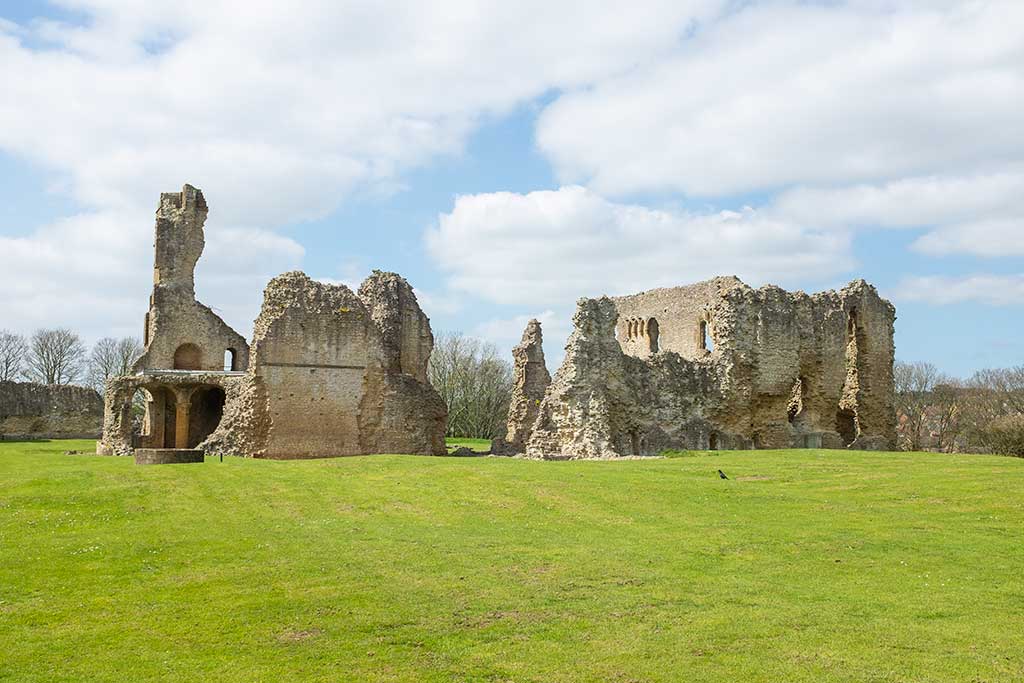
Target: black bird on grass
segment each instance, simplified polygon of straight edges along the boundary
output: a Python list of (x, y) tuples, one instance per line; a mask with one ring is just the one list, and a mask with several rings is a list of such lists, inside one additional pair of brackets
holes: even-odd
[(721, 479), (727, 480), (729, 479), (723, 471), (719, 469), (718, 474)]

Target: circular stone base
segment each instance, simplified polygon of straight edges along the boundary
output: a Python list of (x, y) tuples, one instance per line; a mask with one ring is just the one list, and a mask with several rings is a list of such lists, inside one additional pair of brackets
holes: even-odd
[(204, 452), (200, 450), (186, 449), (136, 449), (134, 453), (135, 464), (140, 465), (169, 464), (200, 463), (204, 462)]

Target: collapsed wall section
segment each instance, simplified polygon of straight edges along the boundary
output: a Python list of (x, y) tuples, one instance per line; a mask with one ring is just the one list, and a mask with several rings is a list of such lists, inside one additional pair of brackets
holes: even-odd
[(381, 337), (384, 351), (383, 361), (388, 372), (406, 374), (423, 383), (427, 383), (427, 366), (434, 342), (429, 320), (420, 308), (412, 288), (406, 280), (397, 274), (375, 270), (359, 287), (358, 296), (367, 308)]
[(328, 453), (343, 455), (368, 452), (361, 437), (376, 417), (367, 396), (380, 389), (383, 371), (381, 355), (372, 320), (361, 301), (347, 287), (326, 285), (312, 280), (302, 273), (294, 272), (274, 278), (266, 288), (263, 307), (255, 323), (252, 360), (254, 374), (263, 386), (271, 425), (266, 445), (266, 454), (313, 457)]
[(695, 285), (615, 298), (580, 300), (564, 362), (545, 396), (526, 451), (537, 456), (601, 457), (654, 454), (665, 448), (695, 449), (820, 447), (891, 448), (895, 441), (895, 421), (892, 377), (894, 308), (861, 279), (840, 290), (816, 294), (790, 293), (772, 285), (755, 290), (734, 278), (718, 278)]

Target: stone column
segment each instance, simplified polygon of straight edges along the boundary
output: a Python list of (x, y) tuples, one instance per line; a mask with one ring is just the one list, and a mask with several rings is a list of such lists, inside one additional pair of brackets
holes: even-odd
[(175, 430), (175, 448), (181, 449), (185, 449), (189, 448), (188, 442), (189, 438), (190, 403), (194, 388), (179, 388), (175, 390), (176, 407)]
[(142, 447), (162, 448), (165, 443), (165, 437), (167, 393), (168, 389), (161, 387), (154, 388), (147, 388), (152, 398), (147, 404), (146, 418), (148, 422), (149, 434), (147, 438), (143, 440)]

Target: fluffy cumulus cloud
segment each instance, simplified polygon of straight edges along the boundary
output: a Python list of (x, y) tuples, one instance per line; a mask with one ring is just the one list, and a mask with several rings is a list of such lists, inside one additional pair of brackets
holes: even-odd
[(783, 193), (772, 203), (772, 212), (806, 224), (847, 229), (865, 228), (924, 229), (911, 248), (926, 254), (940, 256), (963, 254), (985, 257), (1024, 257), (1024, 171), (1019, 163), (994, 172), (963, 175), (912, 177), (875, 185), (865, 184), (835, 188), (800, 187)]
[[(721, 13), (696, 23), (672, 50), (593, 84), (561, 93), (540, 115), (536, 140), (564, 182), (585, 185), (523, 195), (489, 194), (461, 198), (427, 235), (432, 255), (449, 272), (453, 286), (498, 302), (553, 301), (555, 296), (641, 289), (733, 271), (748, 280), (803, 285), (816, 280), (836, 282), (860, 265), (849, 256), (851, 242), (861, 230), (896, 229), (913, 231), (912, 249), (924, 255), (1004, 258), (1024, 255), (1024, 128), (1018, 122), (1024, 103), (1024, 6), (1015, 0), (814, 2), (770, 1), (728, 4)], [(759, 207), (734, 211), (657, 211), (633, 203), (652, 193), (673, 193), (710, 206), (743, 206), (743, 196), (757, 197)], [(489, 254), (487, 269), (473, 265)]]
[[(91, 339), (109, 335), (141, 336), (143, 307), (151, 281), (153, 211), (111, 210), (82, 213), (53, 223), (26, 237), (0, 237), (0, 253), (4, 267), (0, 271), (0, 319), (3, 325), (26, 333), (38, 327), (67, 326)], [(240, 330), (250, 330), (263, 285), (270, 276), (299, 265), (304, 249), (292, 240), (259, 228), (229, 228), (210, 231), (203, 258), (198, 265), (197, 295), (206, 301), (225, 306), (217, 311)]]
[[(152, 213), (158, 194), (190, 182), (204, 189), (211, 203), (211, 240), (200, 285), (217, 289), (216, 301), (232, 301), (236, 291), (259, 291), (259, 281), (272, 266), (297, 266), (303, 251), (297, 243), (269, 232), (286, 224), (325, 215), (353, 192), (385, 190), (400, 183), (402, 171), (458, 151), (477, 122), (554, 89), (572, 88), (624, 71), (671, 48), (682, 28), (716, 10), (712, 0), (650, 0), (624, 14), (615, 2), (593, 2), (585, 8), (550, 2), (448, 2), (442, 10), (429, 3), (314, 1), (295, 6), (282, 2), (215, 0), (200, 3), (165, 0), (59, 0), (71, 21), (0, 22), (0, 150), (49, 170), (81, 207), (81, 214), (16, 239), (2, 237), (5, 266), (0, 275), (0, 318), (28, 327), (46, 319), (76, 324), (85, 316), (104, 329), (124, 321), (127, 301), (137, 302), (145, 286)], [(249, 301), (230, 322), (244, 326), (255, 310)]]
[[(519, 323), (516, 313), (559, 309), (580, 295), (624, 292), (733, 272), (750, 281), (799, 286), (839, 282), (858, 265), (849, 254), (859, 229), (914, 230), (912, 249), (938, 260), (950, 255), (1003, 259), (1024, 254), (1020, 187), (1024, 176), (1024, 4), (1016, 0), (758, 0), (641, 0), (628, 8), (607, 0), (580, 3), (451, 0), (442, 4), (403, 2), (254, 2), (155, 0), (59, 0), (73, 21), (0, 22), (0, 151), (46, 169), (81, 212), (38, 230), (0, 238), (6, 268), (0, 271), (0, 318), (24, 321), (95, 319), (109, 325), (133, 318), (146, 288), (152, 216), (157, 194), (191, 182), (204, 189), (212, 205), (209, 253), (201, 265), (200, 295), (236, 306), (224, 315), (243, 328), (255, 313), (260, 283), (276, 271), (301, 265), (304, 249), (280, 231), (285, 225), (326, 216), (350, 195), (394, 191), (407, 171), (460, 151), (474, 128), (527, 102), (541, 103), (535, 143), (554, 167), (563, 187), (461, 196), (426, 233), (426, 247), (446, 280), (421, 293), (429, 309), (458, 312), (458, 295), (522, 307), (479, 329), (497, 339)], [(659, 208), (643, 198), (662, 195), (690, 208)]]
[(392, 180), (397, 172), (458, 148), (478, 117), (502, 111), (554, 88), (572, 88), (624, 70), (673, 46), (679, 29), (713, 4), (705, 1), (654, 0), (624, 14), (611, 2), (597, 2), (585, 12), (560, 2), (450, 2), (441, 10), (427, 2), (312, 2), (297, 8), (281, 2), (249, 2), (243, 11), (231, 0), (196, 3), (161, 0), (133, 3), (104, 0), (66, 0), (90, 18), (86, 27), (42, 21), (25, 28), (0, 30), (0, 75), (6, 96), (0, 101), (0, 146), (68, 174), (74, 194), (82, 202), (107, 206), (131, 203), (189, 179), (218, 195), (217, 209), (226, 221), (266, 226), (324, 214), (354, 187)]
[(538, 131), (540, 147), (554, 160), (564, 180), (583, 181), (603, 192), (617, 194), (658, 189), (710, 197), (803, 184), (833, 184), (885, 180), (952, 170), (981, 169), (1024, 158), (1024, 135), (1020, 133), (1019, 116), (1024, 102), (1024, 5), (1017, 0), (889, 2), (870, 0), (866, 2), (763, 2), (744, 4), (737, 11), (703, 27), (669, 56), (560, 98), (543, 114)]
[(501, 192), (458, 197), (451, 212), (443, 215), (425, 238), (432, 257), (448, 272), (453, 288), (505, 304), (528, 304), (539, 301), (551, 302), (584, 295), (618, 294), (641, 289), (677, 284), (732, 272), (753, 283), (771, 281), (789, 284), (831, 276), (850, 267), (848, 233), (838, 230), (811, 230), (797, 223), (753, 209), (699, 213), (677, 210), (656, 210), (633, 204), (612, 202), (581, 186), (567, 186), (555, 191), (539, 191), (523, 194)]
[(903, 300), (928, 302), (935, 304), (950, 304), (966, 302), (977, 302), (995, 306), (1019, 306), (1024, 304), (1024, 273), (1013, 275), (974, 275), (961, 277), (943, 276), (928, 276), (910, 277), (903, 280), (897, 289), (898, 296)]

